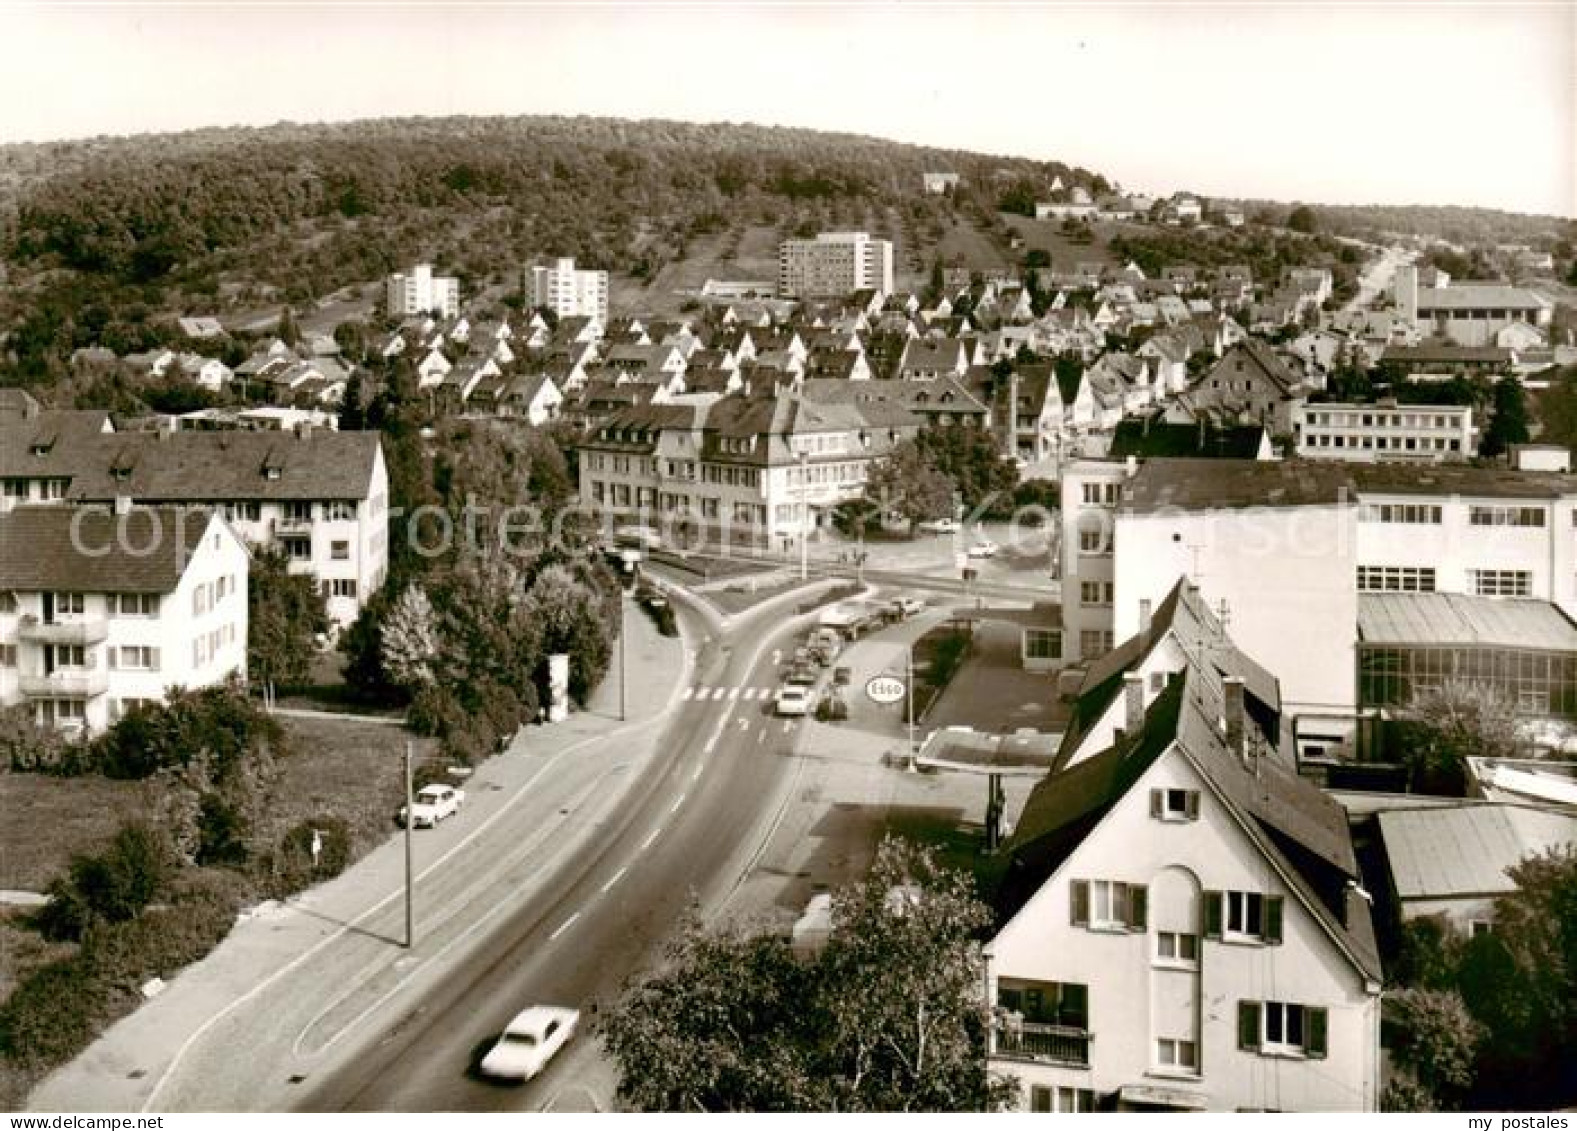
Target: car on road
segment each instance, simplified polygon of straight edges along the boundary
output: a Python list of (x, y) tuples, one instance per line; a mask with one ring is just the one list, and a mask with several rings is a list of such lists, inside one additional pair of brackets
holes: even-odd
[(520, 1012), (510, 1021), (497, 1041), (481, 1061), (480, 1070), (486, 1076), (504, 1080), (526, 1081), (540, 1073), (550, 1060), (574, 1035), (579, 1019), (579, 1012), (571, 1008), (535, 1005)]
[[(444, 818), (458, 813), (464, 801), (464, 791), (451, 786), (440, 784), (429, 784), (416, 793), (410, 812), (411, 823), (413, 828), (434, 827)], [(403, 825), (407, 818), (406, 806), (401, 806), (398, 816), (399, 822)]]
[(785, 684), (802, 686), (807, 688), (815, 684), (818, 677), (816, 668), (810, 661), (803, 663), (797, 663), (792, 666), (785, 680)]
[(789, 683), (782, 686), (777, 693), (775, 704), (775, 712), (781, 716), (804, 716), (809, 713), (811, 701), (811, 689), (804, 684)]
[(970, 558), (994, 558), (998, 552), (999, 548), (998, 544), (988, 539), (980, 539), (973, 543), (968, 549), (967, 553)]
[(960, 524), (953, 518), (941, 518), (921, 522), (918, 527), (921, 531), (930, 533), (947, 534), (954, 533), (960, 529)]
[(901, 596), (893, 600), (892, 606), (896, 614), (901, 618), (905, 618), (916, 615), (923, 611), (927, 605), (922, 598), (911, 596)]

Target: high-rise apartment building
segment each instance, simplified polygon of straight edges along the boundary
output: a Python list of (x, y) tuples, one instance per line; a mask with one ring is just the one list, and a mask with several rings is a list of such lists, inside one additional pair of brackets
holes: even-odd
[(559, 258), (553, 267), (534, 266), (528, 269), (528, 278), (534, 306), (550, 308), (559, 318), (574, 317), (591, 317), (606, 325), (609, 315), (609, 277), (607, 271), (576, 269), (574, 258)]
[(891, 241), (874, 239), (864, 232), (820, 233), (815, 239), (796, 239), (784, 241), (779, 248), (779, 296), (787, 298), (814, 297), (841, 297), (857, 290), (869, 288), (889, 294), (893, 291), (893, 250)]
[(459, 313), (459, 298), (458, 281), (455, 277), (435, 276), (429, 264), (417, 264), (407, 273), (397, 273), (388, 277), (386, 294), (388, 314), (392, 317), (405, 317), (419, 314), (432, 313), (447, 318), (457, 317)]

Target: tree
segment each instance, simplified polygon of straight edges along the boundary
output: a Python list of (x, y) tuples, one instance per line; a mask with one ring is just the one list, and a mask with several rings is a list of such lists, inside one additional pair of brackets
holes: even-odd
[(997, 438), (990, 429), (976, 427), (951, 426), (923, 429), (917, 436), (918, 446), (940, 473), (950, 480), (957, 496), (969, 511), (988, 504), (995, 499), (1009, 496), (1018, 479), (1017, 468), (1003, 457)]
[(292, 307), (286, 306), (281, 311), (278, 321), (277, 336), (288, 346), (295, 347), (300, 341), (300, 332)]
[(952, 515), (953, 505), (953, 484), (936, 466), (914, 439), (904, 439), (885, 457), (874, 462), (869, 471), (865, 491), (866, 498), (877, 508), (882, 516), (894, 516), (907, 524), (911, 531), (917, 522)]
[(1293, 231), (1308, 234), (1312, 234), (1318, 230), (1318, 221), (1314, 212), (1308, 205), (1298, 204), (1293, 207), (1287, 218), (1286, 227)]
[(1492, 418), (1480, 446), (1480, 453), (1487, 457), (1499, 456), (1507, 452), (1512, 445), (1526, 443), (1529, 438), (1529, 417), (1524, 387), (1516, 377), (1505, 376), (1494, 385)]
[(628, 988), (603, 1025), (601, 1037), (620, 1070), (619, 1096), (644, 1110), (755, 1111), (973, 1111), (1001, 1109), (1016, 1093), (1017, 1083), (990, 1078), (985, 1068), (985, 1035), (990, 1016), (979, 995), (984, 966), (978, 936), (990, 925), (990, 911), (974, 898), (968, 876), (939, 867), (930, 853), (891, 839), (883, 842), (867, 877), (833, 894), (832, 926), (827, 945), (816, 954), (800, 955), (778, 934), (729, 928), (707, 931), (693, 923), (670, 950), (663, 969)]
[(1415, 694), (1409, 704), (1397, 712), (1397, 736), (1414, 791), (1462, 797), (1466, 787), (1466, 760), (1470, 757), (1508, 758), (1516, 756), (1519, 746), (1515, 713), (1503, 695), (1489, 686), (1458, 679), (1448, 679), (1439, 686)]
[(394, 685), (408, 692), (412, 692), (435, 681), (434, 665), (439, 656), (440, 641), (435, 612), (425, 590), (418, 584), (412, 584), (403, 591), (390, 610), (382, 626), (380, 642), (383, 670)]
[(318, 635), (328, 632), (329, 624), (324, 598), (311, 575), (289, 573), (288, 560), (278, 548), (263, 548), (253, 555), (248, 586), (248, 671), (252, 679), (266, 685), (303, 683), (307, 678)]
[(1429, 1098), (1430, 1106), (1421, 1110), (1453, 1110), (1473, 1083), (1476, 1052), (1485, 1032), (1482, 1025), (1473, 1018), (1457, 991), (1408, 988), (1391, 993), (1385, 998), (1387, 1041), (1395, 1065), (1407, 1071)]

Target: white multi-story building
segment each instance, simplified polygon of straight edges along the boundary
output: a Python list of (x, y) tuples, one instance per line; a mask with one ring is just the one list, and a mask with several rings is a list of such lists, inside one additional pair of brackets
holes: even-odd
[(1421, 286), (1416, 266), (1402, 266), (1397, 269), (1393, 287), (1398, 317), (1425, 333), (1438, 335), (1458, 345), (1475, 347), (1495, 345), (1497, 334), (1516, 323), (1523, 323), (1545, 335), (1553, 321), (1553, 302), (1537, 292), (1500, 283), (1455, 281), (1445, 278), (1436, 286)]
[(582, 317), (594, 318), (602, 325), (607, 325), (609, 317), (609, 276), (606, 270), (577, 270), (574, 258), (558, 258), (553, 267), (535, 266), (528, 268), (534, 306), (551, 309), (559, 318)]
[(866, 232), (819, 233), (814, 239), (792, 239), (780, 243), (778, 293), (783, 298), (843, 297), (857, 290), (872, 289), (890, 295), (893, 290), (893, 247), (890, 241), (873, 238)]
[(1292, 408), (1292, 422), (1297, 454), (1305, 458), (1355, 461), (1462, 462), (1475, 454), (1475, 432), (1471, 405), (1402, 405), (1389, 401), (1375, 404), (1337, 403), (1297, 403)]
[(987, 1056), (992, 1073), (1018, 1078), (1022, 1107), (1034, 1111), (1369, 1111), (1379, 1106), (1381, 967), (1344, 811), (1274, 753), (1275, 721), (1251, 715), (1243, 681), (1199, 655), (1160, 671), (1153, 691), (1142, 671), (1150, 651), (1138, 640), (1120, 678), (1080, 696), (1111, 699), (1122, 727), (1110, 743), (1075, 766), (1059, 766), (1031, 792), (1007, 848), (1011, 863), (1003, 889), (1007, 922), (987, 947), (987, 999), (996, 1007)]
[(386, 286), (387, 311), (390, 317), (399, 318), (432, 313), (447, 319), (459, 316), (459, 286), (456, 277), (434, 275), (429, 264), (417, 264), (407, 273), (397, 273), (390, 276)]
[(0, 705), (29, 704), (38, 723), (70, 729), (102, 730), (135, 705), (161, 701), (170, 687), (201, 687), (246, 674), (249, 552), (220, 515), (172, 508), (102, 507), (80, 508), (28, 505), (0, 513)]
[(334, 622), (348, 626), (383, 582), (388, 568), (388, 479), (379, 436), (376, 432), (335, 432), (304, 428), (294, 432), (218, 431), (214, 432), (100, 433), (88, 413), (80, 422), (61, 423), (61, 414), (44, 414), (32, 420), (0, 421), (0, 475), (7, 500), (109, 505), (122, 498), (143, 504), (219, 509), (246, 542), (279, 548), (289, 560), (292, 572), (311, 574), (319, 584)]
[(1331, 750), (1352, 739), (1358, 704), (1360, 594), (1393, 592), (1446, 593), (1547, 602), (1577, 620), (1577, 476), (1442, 464), (1424, 470), (1397, 463), (1354, 464), (1158, 458), (1129, 464), (1082, 460), (1064, 472), (1064, 645), (1088, 661), (1112, 635), (1121, 640), (1139, 629), (1146, 607), (1155, 607), (1180, 575), (1192, 579), (1247, 653), (1281, 675), (1288, 712), (1306, 749)]

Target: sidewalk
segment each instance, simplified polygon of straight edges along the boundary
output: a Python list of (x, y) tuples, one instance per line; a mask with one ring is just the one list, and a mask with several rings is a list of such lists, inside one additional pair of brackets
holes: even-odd
[(404, 950), (403, 838), (395, 834), (344, 874), (285, 902), (252, 908), (213, 953), (174, 976), (164, 991), (106, 1032), (78, 1058), (40, 1083), (29, 1099), (28, 1109), (52, 1111), (278, 1110), (288, 1104), (293, 1084), (329, 1069), (353, 1042), (344, 1038), (414, 1002), (504, 909), (521, 901), (594, 834), (599, 822), (640, 778), (638, 767), (653, 754), (662, 727), (654, 725), (692, 678), (695, 644), (658, 635), (650, 619), (632, 605), (627, 610), (628, 721), (620, 723), (617, 665), (583, 710), (559, 725), (524, 728), (505, 753), (483, 764), (469, 781), (463, 815), (415, 836), (417, 946)]

